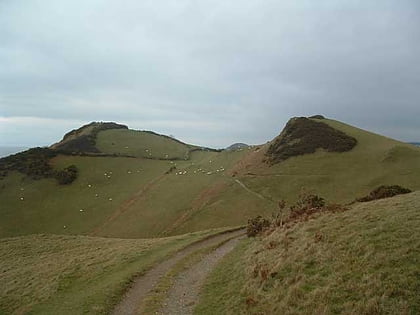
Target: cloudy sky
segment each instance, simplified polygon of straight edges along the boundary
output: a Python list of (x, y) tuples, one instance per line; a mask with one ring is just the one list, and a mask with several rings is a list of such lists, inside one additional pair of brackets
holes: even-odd
[(130, 128), (151, 130), (172, 135), (186, 142), (216, 147), (223, 147), (234, 142), (263, 143), (277, 135), (291, 116), (320, 114), (405, 141), (420, 140), (420, 2), (416, 0), (347, 0), (300, 1), (296, 0), (128, 0), (124, 1), (88, 0), (0, 0), (0, 145), (42, 146), (58, 141), (64, 133), (91, 121), (114, 121), (127, 124)]

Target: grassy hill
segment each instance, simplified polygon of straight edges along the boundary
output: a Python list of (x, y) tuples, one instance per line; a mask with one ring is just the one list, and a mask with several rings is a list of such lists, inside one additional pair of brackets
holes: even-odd
[(206, 283), (201, 302), (196, 309), (196, 314), (389, 314), (418, 314), (420, 310), (420, 273), (418, 268), (420, 260), (420, 191), (409, 194), (371, 202), (355, 204), (349, 210), (335, 214), (327, 213), (308, 221), (301, 222), (288, 228), (277, 228), (273, 233), (244, 241), (216, 268)]
[(189, 153), (193, 146), (188, 145), (169, 137), (146, 131), (141, 131), (118, 129), (114, 129), (112, 130), (107, 130), (99, 133), (97, 138), (96, 147), (102, 152), (112, 154), (124, 154), (137, 157), (161, 159), (189, 159)]
[(415, 190), (420, 189), (420, 148), (362, 130), (340, 122), (328, 119), (312, 119), (318, 122), (322, 122), (356, 139), (358, 144), (348, 152), (327, 152), (319, 148), (315, 153), (291, 157), (284, 161), (273, 165), (264, 162), (267, 158), (266, 154), (272, 142), (260, 147), (259, 151), (254, 151), (236, 165), (233, 170), (249, 188), (269, 198), (284, 199), (292, 202), (303, 188), (314, 191), (331, 201), (340, 202), (350, 202), (357, 196), (365, 195), (374, 188), (382, 184), (399, 184)]
[[(347, 152), (328, 152), (320, 147), (313, 153), (293, 156), (275, 163), (271, 162), (267, 153), (278, 137), (268, 144), (235, 150), (216, 151), (185, 144), (169, 137), (149, 132), (129, 130), (125, 126), (112, 123), (93, 123), (71, 132), (59, 143), (51, 147), (55, 156), (48, 161), (54, 170), (61, 170), (73, 164), (78, 169), (77, 177), (70, 185), (60, 185), (52, 178), (33, 179), (16, 171), (9, 171), (0, 182), (0, 238), (37, 233), (76, 234), (113, 237), (138, 238), (175, 235), (209, 228), (245, 224), (248, 218), (259, 214), (268, 215), (277, 210), (278, 199), (293, 201), (302, 189), (312, 190), (331, 201), (348, 202), (365, 195), (374, 188), (383, 184), (398, 184), (413, 190), (420, 189), (420, 148), (377, 135), (333, 120), (313, 118), (312, 122), (321, 122), (356, 140), (357, 144)], [(89, 152), (63, 151), (63, 145), (82, 143), (82, 147), (94, 148)]]
[(133, 277), (142, 273), (154, 264), (169, 255), (191, 243), (223, 230), (208, 230), (167, 238), (141, 239), (134, 240), (114, 239), (80, 236), (50, 235), (33, 235), (0, 239), (0, 314), (82, 314), (86, 313), (103, 314), (108, 313), (114, 304), (121, 296)]

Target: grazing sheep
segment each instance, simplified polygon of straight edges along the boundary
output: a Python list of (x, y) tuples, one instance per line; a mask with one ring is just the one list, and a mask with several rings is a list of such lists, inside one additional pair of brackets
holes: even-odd
[(85, 210), (81, 209), (78, 211), (82, 212)]
[(23, 201), (24, 201), (24, 197), (20, 197), (20, 200)]

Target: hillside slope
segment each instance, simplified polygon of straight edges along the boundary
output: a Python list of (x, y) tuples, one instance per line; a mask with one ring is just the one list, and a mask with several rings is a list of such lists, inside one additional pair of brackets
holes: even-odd
[(232, 171), (238, 177), (251, 189), (269, 198), (293, 201), (299, 194), (302, 188), (314, 191), (331, 201), (342, 202), (350, 202), (357, 196), (365, 195), (374, 188), (383, 184), (398, 184), (414, 190), (420, 189), (420, 149), (414, 146), (359, 129), (340, 122), (328, 119), (311, 119), (318, 122), (322, 122), (357, 140), (357, 145), (348, 152), (328, 152), (319, 148), (315, 153), (293, 156), (283, 161), (274, 164), (268, 163), (269, 157), (268, 151), (277, 138), (249, 154), (234, 167)]
[[(311, 119), (311, 121), (326, 123), (334, 130), (356, 140), (357, 144), (346, 152), (328, 152), (321, 148), (315, 148), (315, 153), (292, 156), (280, 161), (270, 161), (268, 151), (278, 138), (262, 146), (254, 146), (238, 150), (211, 150), (182, 143), (169, 137), (149, 132), (135, 131), (122, 127), (101, 130), (97, 131), (94, 144), (98, 152), (66, 154), (55, 151), (49, 162), (55, 170), (61, 170), (73, 165), (78, 169), (77, 178), (70, 185), (59, 185), (52, 177), (35, 180), (16, 171), (9, 171), (0, 182), (0, 237), (40, 233), (78, 234), (130, 238), (173, 235), (215, 227), (238, 225), (246, 223), (247, 219), (258, 214), (269, 214), (276, 211), (278, 200), (294, 201), (302, 189), (311, 190), (332, 201), (339, 202), (348, 202), (365, 195), (377, 186), (385, 184), (396, 184), (415, 190), (420, 189), (420, 148), (383, 137), (330, 119)], [(292, 138), (292, 143), (301, 140)]]
[(108, 314), (119, 300), (133, 279), (147, 270), (157, 263), (188, 245), (224, 231), (225, 230), (209, 230), (168, 238), (140, 239), (134, 240), (112, 239), (78, 236), (52, 235), (33, 235), (0, 239), (0, 266), (2, 273), (0, 280), (0, 314)]
[(327, 213), (308, 221), (304, 221), (288, 228), (279, 228), (269, 235), (246, 240), (218, 266), (209, 278), (204, 291), (202, 301), (195, 311), (199, 314), (343, 314), (418, 314), (420, 310), (420, 274), (418, 269), (420, 258), (420, 191), (409, 194), (381, 200), (357, 204), (347, 211), (333, 214)]

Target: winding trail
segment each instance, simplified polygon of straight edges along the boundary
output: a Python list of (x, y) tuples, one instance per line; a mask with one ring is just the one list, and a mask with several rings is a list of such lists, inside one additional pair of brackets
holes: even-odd
[(158, 314), (171, 315), (179, 314), (180, 315), (187, 315), (192, 314), (199, 297), (200, 290), (206, 278), (221, 259), (227, 254), (234, 249), (241, 237), (238, 237), (231, 239), (207, 255), (199, 262), (179, 275), (175, 280), (174, 284), (169, 291), (163, 306)]
[[(205, 257), (202, 261), (206, 260), (210, 266), (210, 261), (216, 260), (213, 266), (218, 262), (217, 257), (209, 258), (208, 257), (219, 250), (219, 248), (223, 248), (222, 252), (228, 253), (230, 245), (232, 250), (236, 243), (234, 241), (244, 234), (244, 229), (238, 229), (236, 230), (227, 232), (206, 238), (206, 239), (196, 242), (179, 251), (172, 256), (153, 267), (143, 275), (137, 278), (124, 296), (122, 300), (115, 308), (111, 314), (120, 315), (143, 314), (141, 307), (141, 303), (144, 299), (155, 287), (161, 278), (182, 259), (187, 256), (198, 250), (219, 244), (222, 242), (227, 241), (226, 243)], [(222, 255), (219, 251), (217, 255)], [(179, 283), (177, 281), (174, 287)], [(225, 246), (231, 244), (227, 247)]]
[(237, 183), (244, 189), (248, 192), (263, 200), (267, 199), (266, 198), (260, 194), (248, 188), (244, 183), (237, 179), (235, 179), (236, 184)]

